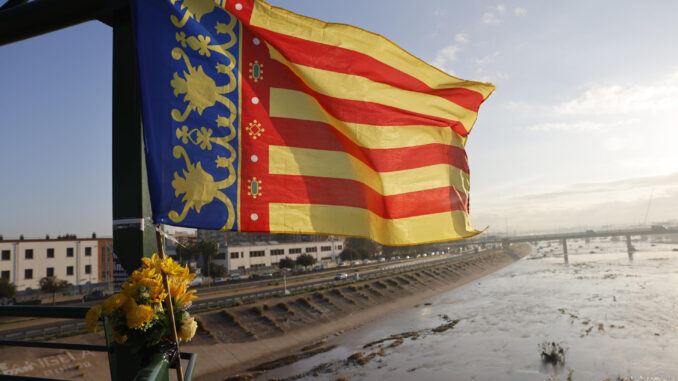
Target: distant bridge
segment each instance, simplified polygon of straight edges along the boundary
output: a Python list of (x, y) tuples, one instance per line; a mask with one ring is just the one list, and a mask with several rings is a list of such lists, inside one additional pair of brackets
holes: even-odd
[(606, 237), (625, 237), (629, 259), (631, 259), (635, 249), (632, 245), (630, 236), (661, 235), (678, 234), (678, 228), (668, 228), (661, 226), (655, 226), (651, 228), (639, 229), (621, 229), (601, 231), (588, 230), (583, 232), (553, 233), (534, 235), (527, 235), (507, 237), (483, 237), (444, 243), (439, 245), (452, 248), (465, 247), (476, 245), (501, 244), (504, 248), (508, 248), (512, 243), (519, 243), (545, 241), (560, 241), (563, 247), (564, 261), (568, 264), (568, 258), (567, 239), (580, 239)]

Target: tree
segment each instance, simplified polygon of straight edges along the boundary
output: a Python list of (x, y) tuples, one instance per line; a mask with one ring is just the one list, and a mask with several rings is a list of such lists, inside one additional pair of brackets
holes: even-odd
[(278, 265), (280, 269), (285, 268), (293, 269), (294, 268), (296, 264), (294, 260), (288, 257), (285, 257), (281, 259)]
[(41, 291), (48, 293), (52, 293), (52, 304), (55, 305), (55, 296), (57, 292), (61, 292), (66, 290), (70, 285), (69, 281), (64, 280), (60, 280), (56, 277), (52, 276), (47, 276), (40, 279), (39, 283)]
[(4, 278), (0, 278), (0, 297), (2, 297), (13, 298), (16, 292), (16, 286), (10, 282), (9, 281), (8, 279)]
[(209, 268), (208, 276), (215, 277), (225, 277), (228, 273), (227, 269), (223, 266), (218, 264), (212, 263), (210, 263)]
[(197, 242), (191, 242), (186, 240), (182, 240), (176, 247), (176, 251), (178, 258), (182, 261), (189, 261), (193, 259), (199, 255), (199, 246)]
[(218, 255), (218, 251), (219, 245), (217, 241), (213, 240), (203, 240), (198, 243), (198, 252), (202, 255), (204, 262), (204, 269), (207, 276), (211, 276), (209, 270), (212, 269), (211, 262), (212, 258)]
[(354, 249), (350, 248), (346, 248), (342, 250), (342, 251), (339, 255), (340, 259), (343, 261), (352, 261), (361, 257), (360, 256)]
[(353, 237), (350, 237), (345, 240), (345, 247), (353, 249), (360, 255), (360, 259), (367, 259), (372, 257), (377, 250), (377, 244), (370, 240), (369, 239)]
[(316, 261), (316, 260), (312, 255), (308, 254), (301, 254), (301, 255), (297, 257), (296, 262), (297, 265), (304, 267), (313, 265)]

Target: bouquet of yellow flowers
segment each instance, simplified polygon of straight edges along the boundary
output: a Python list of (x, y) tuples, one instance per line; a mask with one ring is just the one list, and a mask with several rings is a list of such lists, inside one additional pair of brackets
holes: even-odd
[[(187, 311), (194, 299), (195, 290), (187, 290), (195, 275), (190, 273), (189, 269), (179, 264), (168, 257), (162, 259), (155, 254), (150, 258), (142, 258), (142, 268), (134, 271), (124, 284), (121, 291), (111, 296), (100, 305), (93, 306), (86, 315), (87, 329), (94, 332), (98, 329), (97, 322), (105, 316), (110, 321), (112, 328), (112, 337), (119, 344), (126, 343), (138, 349), (153, 347), (163, 343), (173, 343), (170, 321), (163, 305), (169, 292), (173, 306), (174, 317), (177, 327), (177, 336), (181, 341), (190, 341), (196, 332), (197, 324)], [(169, 290), (164, 289), (163, 274), (168, 278)]]

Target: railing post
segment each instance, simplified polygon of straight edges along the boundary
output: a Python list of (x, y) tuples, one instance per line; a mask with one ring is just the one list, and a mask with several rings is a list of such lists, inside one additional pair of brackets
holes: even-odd
[(150, 257), (157, 249), (154, 229), (151, 218), (151, 207), (147, 181), (141, 118), (141, 109), (137, 75), (136, 58), (130, 12), (129, 7), (113, 25), (113, 97), (112, 160), (113, 236), (114, 250), (128, 274), (140, 266), (142, 257)]
[[(151, 207), (147, 181), (141, 114), (141, 110), (136, 63), (136, 56), (131, 18), (131, 12), (128, 8), (113, 21), (113, 39), (112, 156), (113, 242), (114, 251), (126, 271), (130, 273), (141, 265), (141, 257), (149, 257), (157, 251), (155, 232), (151, 217)], [(139, 356), (132, 353), (129, 347), (112, 342), (110, 325), (107, 329), (107, 339), (111, 377), (113, 381), (134, 380), (142, 366)], [(161, 376), (158, 380), (163, 379), (168, 380), (167, 372), (151, 373), (155, 376)], [(161, 368), (167, 369), (165, 362)]]

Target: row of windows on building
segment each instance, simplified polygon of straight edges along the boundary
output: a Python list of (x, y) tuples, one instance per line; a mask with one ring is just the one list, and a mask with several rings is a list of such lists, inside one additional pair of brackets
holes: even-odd
[[(33, 269), (24, 269), (24, 279), (33, 279)], [(74, 266), (66, 266), (66, 276), (74, 276)], [(4, 278), (10, 280), (11, 274), (9, 270), (0, 272), (0, 278)], [(47, 267), (45, 276), (54, 276), (54, 267)], [(85, 265), (85, 274), (92, 274), (92, 269), (91, 265)]]
[[(11, 260), (11, 250), (2, 250), (0, 258), (3, 260)], [(24, 254), (24, 259), (34, 259), (34, 249), (25, 249)], [(55, 248), (46, 248), (46, 258), (55, 258)], [(74, 248), (66, 248), (66, 257), (74, 257)], [(92, 256), (92, 247), (85, 247), (85, 251), (84, 256)]]
[[(246, 252), (230, 252), (230, 259), (246, 258)], [(277, 256), (284, 255), (285, 249), (274, 249), (270, 251), (270, 256)], [(250, 257), (261, 257), (265, 256), (265, 251), (250, 251), (249, 254)], [(301, 248), (289, 248), (289, 254), (301, 254), (302, 250)], [(313, 253), (317, 252), (317, 247), (306, 247), (305, 250), (306, 253)], [(321, 251), (324, 252), (333, 250), (331, 246), (321, 246)], [(217, 256), (217, 259), (225, 259), (225, 254)], [(341, 245), (337, 248), (341, 251)]]

